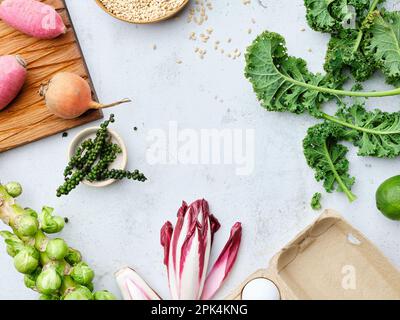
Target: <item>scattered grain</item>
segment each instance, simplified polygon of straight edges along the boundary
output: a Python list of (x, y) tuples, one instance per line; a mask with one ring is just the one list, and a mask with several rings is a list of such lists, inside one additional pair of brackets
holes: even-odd
[(189, 36), (189, 39), (195, 41), (197, 39), (196, 34), (195, 32), (191, 32)]

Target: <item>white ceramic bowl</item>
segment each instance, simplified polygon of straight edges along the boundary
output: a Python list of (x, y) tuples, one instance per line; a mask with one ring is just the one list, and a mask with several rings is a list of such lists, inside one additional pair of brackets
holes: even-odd
[[(118, 169), (125, 170), (127, 163), (127, 150), (124, 142), (120, 136), (114, 131), (108, 128), (108, 131), (112, 137), (112, 141), (120, 146), (122, 153), (118, 154), (116, 160), (110, 165), (110, 169)], [(92, 127), (83, 130), (71, 141), (68, 152), (68, 158), (71, 159), (79, 145), (85, 140), (89, 138), (95, 138), (96, 133), (101, 127)], [(82, 181), (84, 184), (93, 187), (103, 187), (108, 186), (115, 182), (115, 178), (97, 182), (92, 182), (85, 180)]]

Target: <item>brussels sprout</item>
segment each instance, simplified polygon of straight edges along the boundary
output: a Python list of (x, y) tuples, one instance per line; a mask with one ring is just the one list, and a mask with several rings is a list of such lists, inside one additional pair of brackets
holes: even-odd
[(73, 266), (82, 261), (82, 257), (81, 253), (77, 250), (72, 248), (69, 248), (67, 255), (65, 256), (65, 260), (71, 265)]
[(65, 222), (63, 218), (58, 216), (54, 216), (53, 213), (54, 209), (49, 207), (43, 207), (42, 211), (39, 217), (41, 228), (43, 231), (49, 234), (57, 233), (61, 231), (64, 228)]
[(68, 293), (64, 296), (64, 300), (93, 300), (93, 296), (90, 290), (87, 288), (83, 286), (79, 286), (74, 290), (73, 291)]
[(56, 216), (52, 218), (52, 224), (50, 225), (43, 226), (42, 229), (45, 232), (49, 234), (61, 232), (65, 225), (65, 219), (59, 216)]
[(24, 283), (26, 287), (30, 289), (34, 289), (36, 285), (36, 282), (37, 278), (41, 272), (41, 268), (39, 267), (31, 274), (26, 274), (24, 277)]
[(116, 297), (111, 293), (106, 290), (102, 290), (104, 291), (98, 291), (94, 293), (94, 300), (116, 300)]
[(25, 274), (29, 274), (35, 271), (39, 264), (39, 253), (35, 248), (28, 246), (26, 246), (14, 256), (14, 265), (16, 269), (20, 272)]
[(39, 292), (43, 294), (49, 295), (52, 294), (57, 291), (60, 287), (62, 283), (62, 280), (60, 276), (54, 267), (49, 267), (42, 271), (37, 278), (36, 283), (36, 287)]
[(46, 247), (46, 252), (49, 258), (53, 260), (59, 260), (64, 259), (68, 252), (68, 247), (66, 243), (63, 239), (57, 238), (55, 239), (49, 240)]
[(7, 192), (11, 197), (16, 198), (22, 194), (22, 187), (20, 183), (16, 182), (9, 182), (4, 186)]
[(90, 284), (94, 277), (94, 272), (86, 263), (80, 262), (73, 267), (70, 274), (73, 279), (78, 283), (82, 285), (85, 285)]
[(56, 295), (48, 295), (42, 294), (41, 296), (40, 294), (39, 300), (60, 300), (60, 298)]
[(28, 214), (25, 214), (21, 215), (17, 215), (12, 224), (12, 226), (15, 230), (15, 233), (21, 236), (22, 237), (32, 237), (37, 233), (39, 225), (37, 219), (33, 217)]
[(37, 219), (38, 217), (38, 215), (36, 211), (30, 208), (25, 208), (24, 211), (25, 209), (25, 213)]

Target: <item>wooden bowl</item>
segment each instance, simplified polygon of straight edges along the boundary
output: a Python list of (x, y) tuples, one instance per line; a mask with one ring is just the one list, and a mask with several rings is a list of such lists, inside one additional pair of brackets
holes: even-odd
[(149, 21), (144, 22), (142, 21), (135, 21), (126, 19), (119, 17), (108, 10), (100, 0), (95, 0), (99, 7), (104, 11), (115, 18), (119, 20), (134, 24), (151, 24), (160, 22), (171, 18), (174, 16), (184, 8), (189, 2), (189, 0), (184, 0), (180, 6), (175, 9), (175, 11), (171, 12), (168, 14), (162, 17)]
[[(110, 166), (111, 169), (118, 169), (125, 170), (127, 163), (127, 150), (124, 142), (120, 136), (114, 131), (110, 129), (107, 129), (112, 138), (112, 142), (118, 144), (122, 150), (122, 153), (118, 154), (116, 159)], [(81, 143), (85, 140), (89, 138), (95, 138), (96, 133), (101, 127), (92, 127), (83, 130), (72, 140), (69, 147), (68, 156), (69, 160), (74, 155), (76, 150)], [(85, 185), (98, 188), (103, 187), (110, 185), (116, 181), (115, 179), (107, 179), (109, 180), (91, 182), (87, 180), (82, 181)]]

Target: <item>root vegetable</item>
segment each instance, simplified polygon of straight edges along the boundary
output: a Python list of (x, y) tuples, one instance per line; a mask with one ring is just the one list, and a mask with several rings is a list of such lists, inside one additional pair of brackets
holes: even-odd
[(12, 56), (8, 55), (6, 56), (0, 56), (0, 111), (3, 109), (13, 101), (20, 91), (25, 81), (27, 72), (26, 67), (26, 63), (21, 57), (17, 56)]
[(66, 27), (63, 22), (62, 18), (52, 6), (43, 3), (35, 0), (5, 0), (0, 3), (0, 17), (5, 23), (18, 30), (30, 36), (41, 39), (52, 39), (57, 37), (66, 32)]
[(63, 119), (73, 119), (78, 117), (91, 109), (99, 109), (111, 107), (124, 103), (130, 102), (132, 100), (126, 99), (111, 104), (103, 105), (92, 100), (92, 93), (89, 84), (81, 77), (75, 74), (66, 72), (62, 72), (57, 74), (45, 85), (41, 88), (40, 93), (45, 99), (46, 105), (50, 112)]

